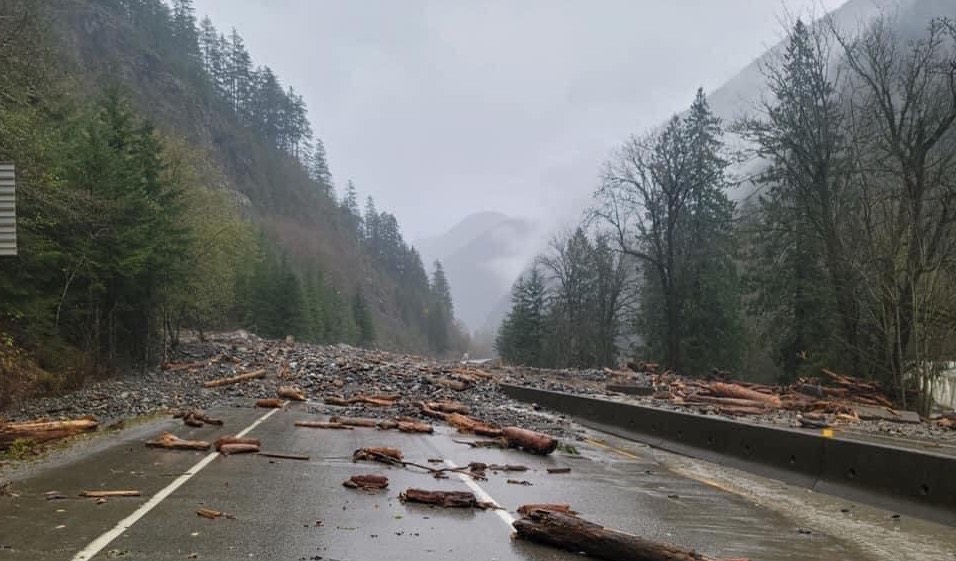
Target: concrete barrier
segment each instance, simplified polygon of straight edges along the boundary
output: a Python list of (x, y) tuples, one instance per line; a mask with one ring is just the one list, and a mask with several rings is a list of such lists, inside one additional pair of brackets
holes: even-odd
[(861, 441), (839, 436), (827, 437), (816, 431), (757, 425), (716, 416), (708, 416), (538, 389), (502, 384), (499, 388), (510, 397), (570, 415), (583, 424), (608, 433), (649, 444), (654, 447), (755, 473), (829, 494), (956, 526), (956, 457), (915, 449)]

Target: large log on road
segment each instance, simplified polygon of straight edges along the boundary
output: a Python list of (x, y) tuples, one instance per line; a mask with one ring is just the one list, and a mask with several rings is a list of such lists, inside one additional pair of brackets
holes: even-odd
[(168, 432), (164, 432), (156, 439), (144, 442), (147, 447), (152, 447), (168, 449), (191, 450), (208, 450), (211, 446), (210, 442), (200, 441), (183, 440)]
[(460, 491), (432, 491), (410, 488), (405, 491), (398, 496), (402, 502), (412, 502), (432, 505), (447, 508), (472, 508), (481, 507), (479, 502), (474, 494), (470, 492)]
[(545, 434), (517, 427), (506, 427), (501, 432), (503, 436), (511, 447), (520, 449), (537, 454), (546, 455), (550, 454), (557, 448), (558, 440)]
[(8, 448), (15, 440), (24, 439), (36, 442), (45, 442), (96, 430), (98, 423), (95, 419), (90, 417), (81, 419), (50, 421), (46, 420), (41, 420), (12, 423), (5, 423), (0, 420), (0, 451)]
[(554, 546), (565, 550), (585, 553), (590, 557), (612, 561), (716, 561), (715, 559), (685, 548), (665, 543), (658, 542), (604, 527), (569, 514), (552, 510), (534, 509), (513, 523), (518, 538)]

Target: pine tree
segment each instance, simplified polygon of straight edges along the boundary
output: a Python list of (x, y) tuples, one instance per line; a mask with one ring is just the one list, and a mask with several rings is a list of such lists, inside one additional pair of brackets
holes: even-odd
[(229, 99), (234, 111), (240, 116), (244, 116), (247, 111), (252, 91), (252, 69), (251, 58), (245, 47), (243, 40), (235, 28), (232, 29), (229, 41), (229, 50), (227, 60), (227, 84)]
[(311, 162), (311, 166), (309, 170), (311, 178), (319, 184), (323, 191), (331, 196), (334, 186), (333, 179), (327, 161), (327, 156), (323, 141), (319, 138), (315, 138), (314, 145), (314, 153)]
[(542, 366), (546, 360), (543, 354), (543, 344), (545, 336), (546, 302), (547, 293), (543, 278), (537, 268), (532, 268), (529, 274), (519, 279), (513, 287), (511, 297), (512, 308), (500, 326), (495, 343), (496, 352), (508, 363), (530, 366)]
[(196, 26), (195, 10), (192, 0), (173, 0), (173, 6), (172, 29), (177, 49), (190, 64), (201, 64), (201, 55), (199, 39)]

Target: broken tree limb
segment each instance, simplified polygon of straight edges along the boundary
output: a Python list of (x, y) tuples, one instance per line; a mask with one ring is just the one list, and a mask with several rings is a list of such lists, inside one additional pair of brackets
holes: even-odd
[(551, 504), (543, 503), (541, 504), (528, 504), (520, 506), (517, 510), (518, 514), (526, 515), (535, 510), (541, 510), (564, 513), (574, 515), (578, 513), (571, 509), (569, 504)]
[(210, 425), (221, 426), (225, 423), (220, 419), (213, 419), (209, 417), (201, 411), (189, 411), (182, 414), (183, 421), (185, 425), (195, 427), (200, 427), (206, 424)]
[(202, 384), (204, 388), (213, 388), (237, 383), (253, 379), (264, 378), (266, 375), (266, 370), (263, 369), (249, 372), (226, 378), (208, 381)]
[(215, 449), (220, 452), (221, 447), (228, 444), (244, 444), (257, 446), (257, 447), (262, 445), (259, 439), (248, 437), (223, 436), (218, 438), (214, 443)]
[(397, 424), (397, 428), (400, 432), (413, 433), (425, 433), (430, 434), (434, 432), (434, 428), (430, 425), (426, 423), (411, 421), (399, 421)]
[(227, 455), (249, 453), (259, 453), (259, 445), (255, 444), (232, 443), (230, 444), (224, 444), (219, 447), (218, 450), (222, 455)]
[(470, 432), (482, 436), (499, 437), (503, 434), (501, 429), (468, 416), (457, 413), (446, 414), (445, 420), (451, 425), (459, 430), (459, 432)]
[(507, 427), (502, 430), (502, 435), (507, 441), (510, 447), (517, 448), (533, 453), (543, 455), (551, 454), (558, 447), (558, 440), (545, 434), (517, 427)]
[(229, 519), (236, 519), (233, 515), (223, 512), (207, 508), (201, 508), (196, 511), (197, 515), (203, 518), (210, 519), (217, 519), (223, 517)]
[(403, 458), (402, 452), (398, 449), (385, 447), (368, 447), (356, 450), (353, 454), (352, 459), (353, 462), (362, 460), (383, 461), (383, 458), (389, 458), (400, 462)]
[(356, 417), (351, 417), (333, 416), (329, 418), (329, 422), (338, 423), (344, 425), (356, 427), (362, 427), (373, 428), (378, 427), (383, 422), (377, 419)]
[(270, 398), (268, 399), (258, 399), (255, 403), (255, 407), (260, 408), (274, 408), (272, 409), (282, 408), (284, 403), (283, 400), (275, 398)]
[(474, 494), (470, 492), (460, 491), (432, 491), (410, 488), (399, 494), (399, 499), (403, 502), (409, 502), (432, 505), (444, 508), (477, 508), (481, 509), (496, 508), (498, 507), (492, 503), (478, 501)]
[(311, 428), (330, 429), (353, 430), (353, 427), (341, 423), (324, 421), (295, 421), (294, 426), (298, 427)]
[(207, 450), (211, 447), (211, 443), (204, 441), (197, 441), (183, 440), (168, 432), (164, 432), (158, 438), (145, 442), (146, 447), (152, 447), (168, 449), (187, 450), (198, 450), (202, 451)]
[(339, 396), (327, 396), (323, 398), (325, 404), (340, 406), (347, 406), (360, 403), (381, 407), (388, 407), (396, 405), (396, 401), (390, 395), (384, 396), (370, 396), (359, 395), (348, 398), (343, 398)]
[(24, 439), (36, 442), (45, 442), (97, 430), (98, 422), (90, 417), (69, 420), (48, 420), (42, 419), (23, 422), (9, 423), (0, 422), (0, 451), (8, 448), (10, 444), (19, 439)]
[(709, 384), (709, 389), (711, 393), (717, 396), (741, 399), (753, 401), (761, 403), (768, 407), (781, 408), (781, 401), (779, 397), (775, 395), (771, 395), (756, 391), (736, 384), (716, 382)]
[(306, 397), (302, 389), (291, 386), (280, 386), (277, 390), (278, 397), (294, 401), (306, 401)]
[(386, 476), (374, 474), (367, 475), (353, 475), (347, 480), (343, 482), (343, 486), (356, 489), (369, 490), (383, 489), (388, 487), (388, 479)]
[(454, 401), (440, 401), (438, 402), (424, 402), (422, 405), (431, 410), (444, 413), (459, 413), (467, 416), (470, 412), (470, 408), (462, 403)]
[(513, 523), (518, 538), (545, 544), (571, 551), (584, 553), (591, 557), (611, 561), (714, 561), (714, 558), (704, 556), (692, 550), (669, 544), (658, 542), (604, 527), (577, 517), (571, 514), (541, 509), (534, 509), (527, 512), (524, 517)]
[(141, 496), (141, 492), (137, 490), (116, 490), (94, 491), (87, 491), (80, 492), (79, 496), (89, 498), (102, 498), (125, 497), (137, 497)]

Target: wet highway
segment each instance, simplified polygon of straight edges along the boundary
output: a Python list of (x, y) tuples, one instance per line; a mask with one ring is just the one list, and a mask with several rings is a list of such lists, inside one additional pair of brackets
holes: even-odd
[[(649, 538), (676, 543), (716, 557), (743, 557), (768, 561), (830, 559), (853, 561), (888, 559), (956, 559), (956, 531), (926, 522), (894, 519), (890, 513), (854, 505), (731, 470), (719, 469), (596, 433), (588, 441), (574, 443), (579, 455), (562, 452), (543, 458), (512, 450), (472, 449), (453, 440), (462, 437), (441, 426), (434, 435), (411, 435), (362, 427), (349, 431), (296, 428), (293, 421), (314, 418), (298, 403), (284, 410), (226, 409), (210, 413), (226, 420), (225, 427), (188, 428), (173, 420), (160, 420), (100, 439), (88, 450), (37, 469), (13, 483), (14, 496), (0, 497), (0, 560), (225, 560), (248, 559), (361, 561), (370, 559), (411, 560), (550, 560), (581, 559), (576, 555), (513, 539), (510, 524), (519, 505), (544, 502), (569, 503), (586, 519)], [(489, 473), (487, 482), (456, 475), (441, 481), (417, 470), (350, 461), (353, 450), (367, 446), (400, 447), (407, 460), (423, 464), (439, 458), (447, 465), (465, 466), (470, 462), (525, 464), (532, 469), (521, 473)], [(220, 456), (207, 453), (149, 449), (141, 443), (165, 430), (190, 439), (214, 440), (216, 436), (244, 431), (262, 440), (262, 450), (309, 455), (308, 462), (252, 455)], [(400, 503), (397, 495), (408, 487), (472, 491), (505, 510), (463, 511)], [(340, 483), (358, 472), (388, 475), (390, 488), (380, 493), (348, 490)], [(82, 490), (138, 489), (142, 497), (110, 499), (103, 504), (76, 497)], [(236, 518), (209, 520), (195, 515), (201, 506), (224, 511)], [(548, 474), (548, 467), (571, 467), (570, 474)], [(507, 479), (528, 480), (529, 486), (506, 483)], [(50, 490), (67, 498), (47, 500)], [(860, 534), (868, 536), (866, 545), (856, 538)]]

